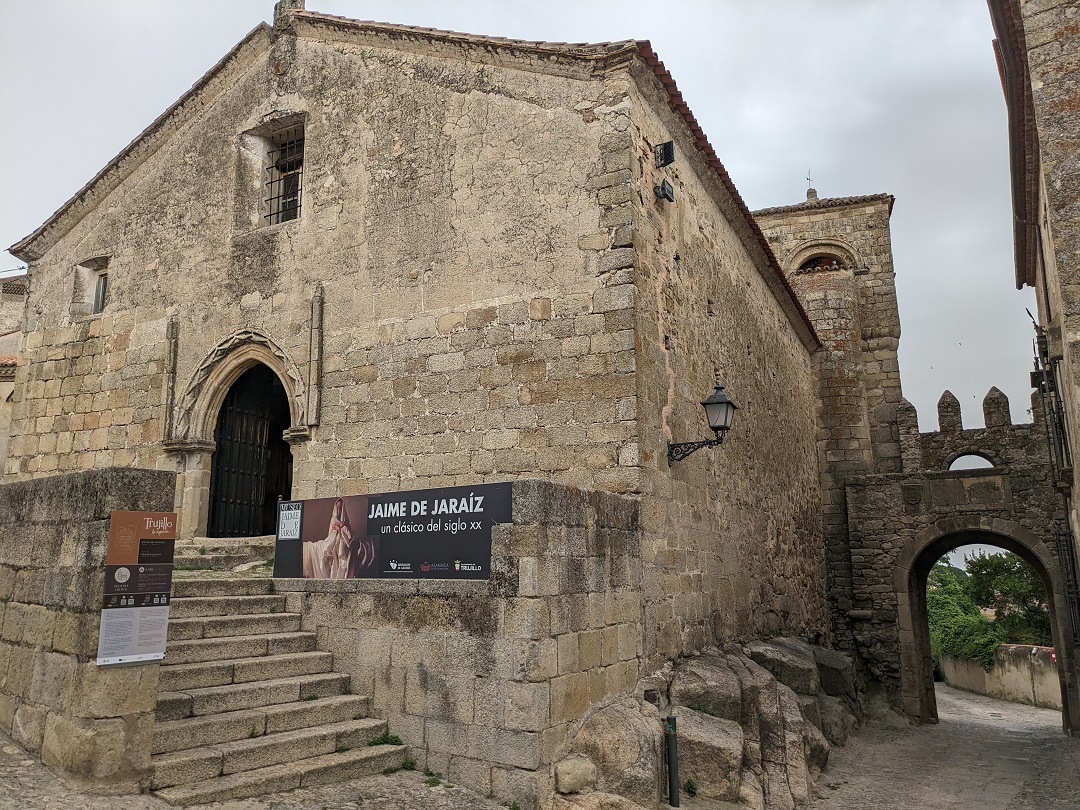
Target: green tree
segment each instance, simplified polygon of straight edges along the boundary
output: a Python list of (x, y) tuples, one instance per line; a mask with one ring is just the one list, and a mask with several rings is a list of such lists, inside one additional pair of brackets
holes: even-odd
[(965, 566), (968, 577), (964, 587), (972, 600), (979, 607), (993, 609), (995, 623), (1002, 628), (1007, 643), (1049, 646), (1053, 643), (1045, 584), (1032, 567), (1019, 556), (1010, 552), (990, 554), (981, 553), (965, 557)]
[(985, 617), (966, 590), (964, 572), (940, 562), (933, 567), (928, 577), (926, 596), (932, 658), (936, 669), (940, 669), (941, 657), (948, 656), (975, 661), (987, 669), (993, 664), (995, 648), (1004, 641), (1004, 633), (1000, 627)]

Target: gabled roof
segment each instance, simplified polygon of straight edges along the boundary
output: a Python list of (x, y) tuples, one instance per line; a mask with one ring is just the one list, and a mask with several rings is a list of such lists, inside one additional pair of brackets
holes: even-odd
[(269, 48), (271, 28), (262, 22), (194, 84), (183, 96), (156, 119), (81, 189), (46, 220), (41, 226), (8, 249), (15, 257), (28, 262), (39, 259), (59, 239), (68, 232), (106, 195), (118, 186), (147, 159), (197, 110), (205, 104), (204, 95), (222, 90), (221, 79), (235, 68), (243, 69)]
[[(649, 68), (665, 91), (671, 110), (684, 121), (697, 148), (728, 194), (770, 269), (765, 280), (784, 308), (806, 347), (811, 350), (819, 344), (812, 324), (745, 203), (677, 87), (673, 78), (646, 39), (596, 43), (560, 43), (528, 41), (460, 33), (420, 27), (361, 21), (296, 8), (282, 16), (283, 26), (303, 35), (305, 26), (385, 39), (389, 48), (407, 41), (482, 48), (489, 61), (499, 63), (503, 57), (527, 55), (541, 58), (544, 72), (560, 73), (569, 69), (586, 75), (638, 59)], [(164, 140), (195, 110), (206, 104), (200, 97), (214, 90), (223, 74), (236, 65), (246, 66), (269, 48), (272, 29), (263, 22), (246, 37), (38, 229), (8, 249), (19, 258), (29, 262), (38, 258), (92, 208), (96, 201), (120, 184), (134, 169), (155, 152)]]
[(773, 214), (813, 210), (888, 201), (890, 215), (896, 198), (892, 195), (881, 192), (881, 194), (835, 198), (809, 199), (800, 203), (787, 206), (772, 207), (753, 211), (752, 215), (756, 217), (765, 216)]

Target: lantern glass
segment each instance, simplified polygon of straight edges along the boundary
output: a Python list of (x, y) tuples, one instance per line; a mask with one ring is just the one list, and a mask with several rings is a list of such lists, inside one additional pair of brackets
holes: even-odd
[(724, 392), (724, 386), (718, 385), (713, 394), (700, 404), (705, 409), (707, 421), (711, 429), (718, 432), (728, 430), (731, 425), (735, 411), (737, 407), (727, 396)]

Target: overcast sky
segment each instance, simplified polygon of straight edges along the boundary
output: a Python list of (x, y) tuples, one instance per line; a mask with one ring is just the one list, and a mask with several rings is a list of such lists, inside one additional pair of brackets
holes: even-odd
[[(995, 383), (1010, 396), (1014, 420), (1028, 420), (1031, 330), (1025, 307), (1034, 308), (1032, 295), (1014, 290), (1005, 106), (991, 46), (993, 36), (985, 0), (736, 0), (643, 2), (444, 0), (428, 1), (307, 0), (308, 9), (357, 18), (535, 40), (568, 41), (651, 40), (751, 209), (804, 201), (808, 169), (821, 197), (890, 193), (896, 196), (892, 232), (902, 325), (901, 368), (905, 396), (917, 406), (923, 430), (936, 428), (936, 401), (946, 387), (958, 395), (967, 426), (982, 425), (981, 397)], [(0, 0), (0, 98), (9, 120), (0, 130), (0, 153), (7, 158), (0, 197), (0, 243), (7, 247), (34, 230), (261, 20), (272, 20), (273, 0)], [(4, 253), (0, 272), (20, 265)]]

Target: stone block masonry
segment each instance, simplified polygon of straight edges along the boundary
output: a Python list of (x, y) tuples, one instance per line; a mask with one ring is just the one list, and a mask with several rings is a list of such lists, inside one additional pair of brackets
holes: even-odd
[(158, 687), (158, 664), (101, 670), (95, 663), (110, 512), (116, 510), (171, 511), (175, 487), (175, 474), (137, 469), (102, 469), (0, 485), (0, 515), (4, 515), (0, 545), (0, 728), (49, 766), (70, 776), (113, 784), (135, 784), (149, 767), (150, 743)]
[[(847, 613), (858, 652), (871, 673), (888, 687), (896, 706), (912, 716), (930, 720), (936, 716), (927, 691), (928, 644), (925, 615), (925, 581), (931, 565), (945, 552), (965, 543), (990, 543), (1019, 553), (1045, 577), (1051, 593), (1052, 619), (1058, 636), (1068, 625), (1060, 566), (1053, 540), (1066, 527), (1064, 510), (1054, 484), (1040, 408), (1033, 407), (1034, 423), (1011, 424), (1008, 399), (995, 387), (983, 400), (985, 427), (964, 429), (955, 397), (947, 390), (938, 402), (939, 431), (919, 433), (914, 407), (902, 400), (896, 421), (904, 460), (904, 472), (849, 478), (846, 489), (852, 575), (852, 609)], [(992, 469), (948, 470), (955, 457), (975, 453), (993, 462)], [(1073, 653), (1066, 642), (1059, 647), (1066, 689), (1074, 694)]]
[(288, 610), (303, 613), (303, 629), (317, 632), (320, 648), (333, 652), (336, 670), (350, 674), (354, 690), (372, 695), (373, 707), (432, 770), (445, 774), (448, 780), (511, 800), (549, 795), (553, 788), (552, 764), (565, 756), (569, 742), (588, 710), (633, 693), (638, 679), (641, 650), (641, 556), (638, 543), (639, 506), (635, 499), (524, 479), (513, 484), (513, 523), (494, 527), (492, 573), (489, 581), (342, 581), (278, 580), (278, 591), (289, 593)]

